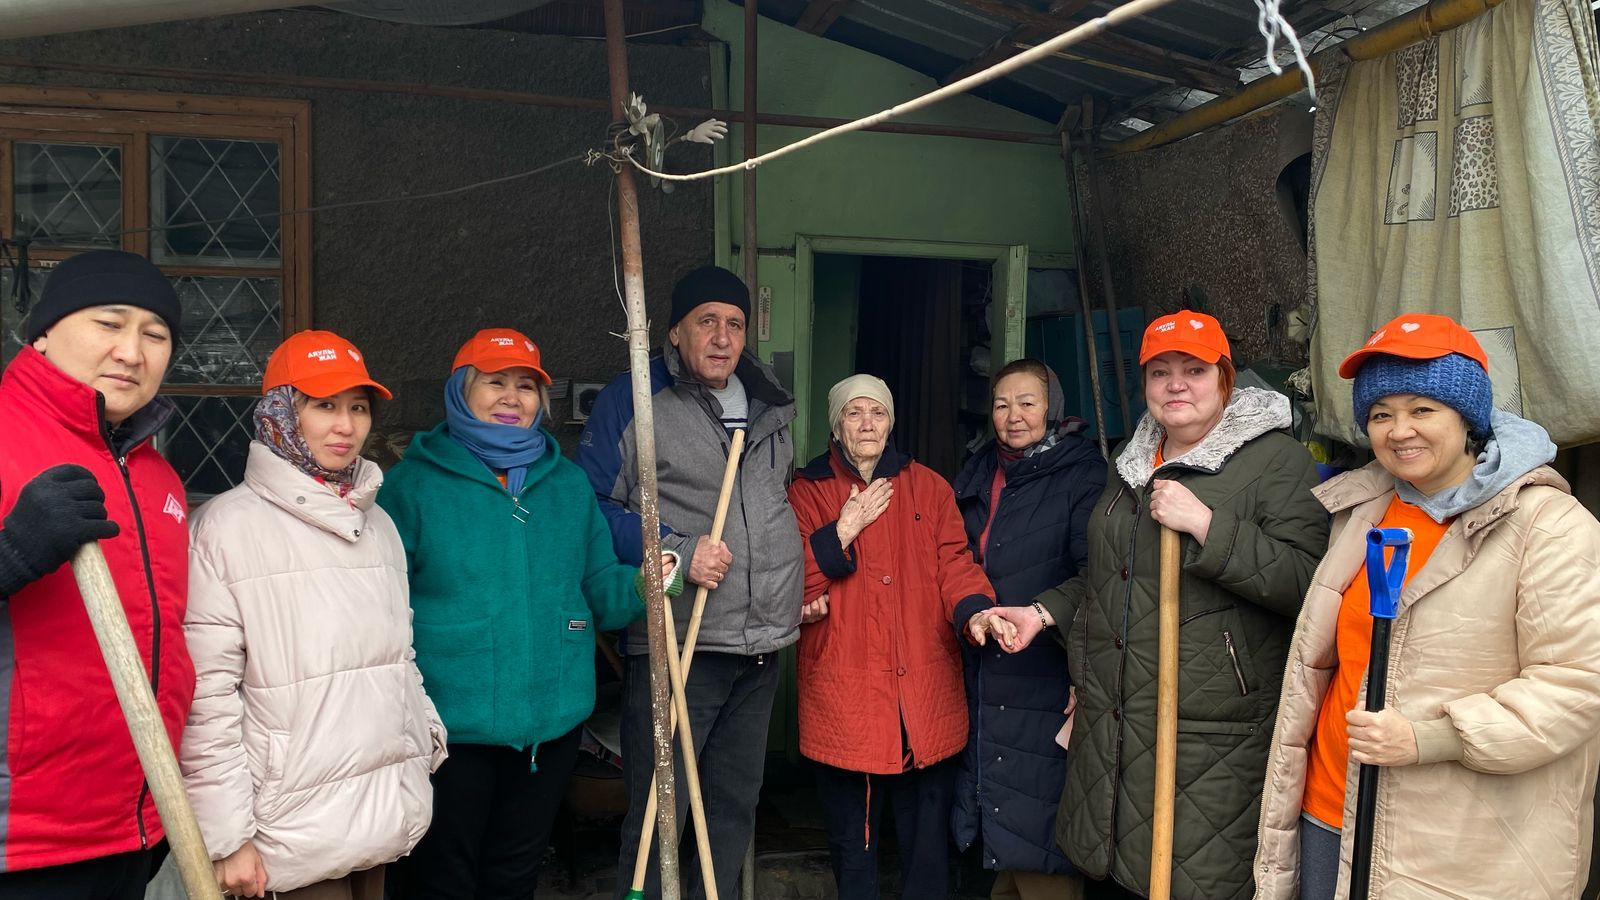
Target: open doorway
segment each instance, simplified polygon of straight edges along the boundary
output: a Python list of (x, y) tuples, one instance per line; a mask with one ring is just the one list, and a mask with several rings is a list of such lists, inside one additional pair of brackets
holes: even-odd
[(820, 453), (827, 443), (827, 390), (840, 379), (857, 371), (877, 375), (888, 384), (896, 400), (895, 445), (949, 480), (955, 478), (973, 440), (986, 432), (991, 351), (990, 316), (994, 293), (994, 260), (818, 253), (814, 258), (811, 388), (812, 454)]

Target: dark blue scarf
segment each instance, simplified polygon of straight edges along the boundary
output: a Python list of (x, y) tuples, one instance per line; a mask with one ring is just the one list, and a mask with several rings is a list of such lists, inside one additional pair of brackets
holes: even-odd
[(540, 409), (529, 427), (482, 421), (469, 410), (465, 395), (467, 367), (463, 366), (454, 371), (445, 384), (446, 423), (449, 435), (493, 471), (505, 470), (507, 478), (506, 487), (512, 496), (520, 495), (529, 466), (544, 455), (547, 439), (541, 427), (544, 410)]

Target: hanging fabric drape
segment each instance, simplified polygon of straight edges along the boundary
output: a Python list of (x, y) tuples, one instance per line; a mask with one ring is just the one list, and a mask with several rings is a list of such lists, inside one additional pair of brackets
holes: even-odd
[(1600, 439), (1600, 364), (1594, 338), (1600, 331), (1600, 76), (1594, 19), (1588, 0), (1509, 0), (1495, 10), (1460, 28), (1380, 59), (1328, 66), (1321, 77), (1314, 139), (1308, 300), (1316, 319), (1310, 355), (1321, 432), (1354, 441), (1349, 382), (1337, 378), (1336, 368), (1378, 325), (1408, 311), (1454, 316), (1474, 331), (1490, 356), (1497, 405), (1540, 422), (1563, 446)]

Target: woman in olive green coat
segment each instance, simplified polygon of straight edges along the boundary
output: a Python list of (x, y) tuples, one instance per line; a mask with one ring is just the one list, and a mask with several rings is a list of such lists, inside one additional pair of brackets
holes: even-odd
[(1313, 462), (1303, 447), (1282, 431), (1291, 423), (1287, 399), (1269, 391), (1233, 387), (1234, 372), (1225, 335), (1211, 316), (1181, 310), (1150, 324), (1141, 353), (1148, 410), (1131, 438), (1114, 454), (1114, 473), (1090, 518), (1088, 570), (1040, 598), (1045, 611), (1031, 628), (1017, 621), (1025, 641), (1041, 620), (1064, 628), (1076, 704), (1056, 838), (1073, 864), (1090, 879), (1087, 897), (1146, 896), (1149, 888), (1157, 695), (1159, 526), (1179, 531), (1182, 543), (1178, 728), (1172, 891), (1173, 900), (1248, 900), (1254, 891), (1251, 873), (1263, 776), (1287, 648), (1300, 603), (1327, 542), (1327, 515), (1309, 491), (1317, 483)]

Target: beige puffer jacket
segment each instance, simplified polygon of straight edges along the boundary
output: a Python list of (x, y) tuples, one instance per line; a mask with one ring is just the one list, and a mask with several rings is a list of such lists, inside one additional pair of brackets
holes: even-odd
[[(1524, 475), (1492, 499), (1456, 518), (1423, 568), (1408, 575), (1393, 628), (1386, 703), (1413, 721), (1422, 761), (1416, 765), (1383, 769), (1379, 782), (1371, 883), (1373, 898), (1578, 898), (1588, 876), (1596, 771), (1600, 763), (1600, 525), (1571, 495), (1565, 480), (1546, 466)], [(1298, 836), (1307, 756), (1320, 704), (1337, 665), (1334, 642), (1341, 596), (1365, 562), (1365, 534), (1383, 515), (1394, 493), (1392, 477), (1375, 463), (1322, 485), (1316, 494), (1336, 517), (1329, 551), (1314, 578), (1293, 639), (1269, 762), (1255, 870), (1258, 900), (1293, 900), (1298, 897)], [(1338, 898), (1347, 898), (1358, 765), (1349, 766)]]
[(347, 502), (259, 444), (252, 442), (243, 483), (206, 504), (193, 515), (190, 599), (184, 630), (197, 672), (197, 689), (182, 742), (181, 767), (211, 857), (220, 860), (252, 840), (264, 861), (270, 891), (286, 891), (393, 861), (409, 852), (428, 828), (433, 807), (429, 773), (445, 758), (445, 730), (423, 689), (412, 649), (407, 573), (403, 547), (391, 519), (373, 502), (383, 477), (376, 464), (363, 460)]

